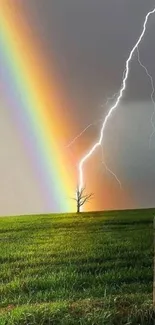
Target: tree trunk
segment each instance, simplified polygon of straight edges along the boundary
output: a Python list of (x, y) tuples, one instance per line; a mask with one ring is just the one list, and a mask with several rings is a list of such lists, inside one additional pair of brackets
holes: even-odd
[(80, 213), (80, 205), (78, 201), (77, 206), (77, 213)]

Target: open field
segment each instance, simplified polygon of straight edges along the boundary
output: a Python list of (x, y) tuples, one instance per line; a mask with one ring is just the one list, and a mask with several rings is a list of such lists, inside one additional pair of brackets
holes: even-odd
[(153, 324), (152, 292), (153, 284), (153, 216), (155, 210), (143, 210), (96, 213), (75, 214), (28, 216), (0, 218), (0, 294), (1, 298), (0, 307), (0, 325), (48, 325), (71, 324), (107, 325), (114, 324), (118, 325), (125, 324)]

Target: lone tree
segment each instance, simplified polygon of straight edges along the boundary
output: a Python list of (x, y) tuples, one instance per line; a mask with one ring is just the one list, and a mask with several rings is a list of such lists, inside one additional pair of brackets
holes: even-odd
[(82, 187), (80, 191), (79, 187), (77, 187), (76, 194), (76, 198), (73, 200), (76, 200), (77, 206), (77, 213), (81, 212), (81, 208), (85, 203), (90, 201), (92, 199), (93, 195), (93, 193), (88, 194), (86, 193), (85, 195), (85, 187)]

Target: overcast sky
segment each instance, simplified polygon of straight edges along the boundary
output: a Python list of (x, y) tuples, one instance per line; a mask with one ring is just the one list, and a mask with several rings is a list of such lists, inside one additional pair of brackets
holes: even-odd
[[(47, 57), (48, 64), (54, 60), (57, 72), (61, 79), (66, 95), (70, 100), (71, 104), (68, 108), (74, 122), (78, 127), (79, 132), (91, 122), (105, 116), (108, 107), (104, 104), (108, 98), (118, 91), (122, 82), (122, 77), (125, 63), (130, 51), (140, 34), (146, 13), (155, 7), (155, 0), (25, 0), (20, 0), (25, 14), (25, 18), (32, 27), (40, 40)], [(131, 202), (126, 205), (119, 202), (118, 207), (150, 207), (155, 205), (155, 134), (152, 141), (149, 149), (149, 138), (152, 131), (151, 124), (151, 118), (153, 107), (150, 100), (151, 88), (150, 82), (143, 69), (139, 65), (135, 54), (131, 64), (131, 68), (126, 91), (122, 102), (110, 121), (105, 133), (104, 150), (107, 163), (122, 181), (124, 189), (128, 188), (132, 194)], [(145, 37), (139, 48), (141, 59), (155, 81), (155, 15), (152, 15), (147, 26)], [(15, 194), (9, 194), (14, 196), (14, 203), (9, 209), (7, 203), (10, 198), (4, 199), (4, 192), (0, 193), (0, 214), (6, 214), (10, 213), (43, 211), (44, 206), (37, 202), (37, 186), (33, 182), (31, 196), (33, 200), (29, 200), (29, 209), (26, 202), (20, 205)], [(1, 128), (0, 147), (4, 146), (4, 141), (8, 141), (9, 136), (17, 152), (14, 166), (19, 163), (19, 150), (15, 137), (10, 134), (6, 138), (7, 129), (11, 133), (9, 119), (5, 118), (3, 113), (3, 131)], [(98, 125), (92, 131), (85, 134), (81, 141), (86, 141), (89, 136), (89, 144), (93, 143), (99, 131)], [(1, 150), (3, 164), (8, 164), (7, 155)], [(12, 178), (15, 172), (14, 168), (8, 165)], [(4, 174), (4, 168), (0, 168), (0, 180)], [(117, 208), (117, 203), (112, 206), (109, 202), (107, 208)], [(30, 183), (30, 175), (27, 170), (28, 185)], [(111, 179), (111, 175), (106, 174), (106, 178)], [(120, 191), (116, 184), (115, 192)], [(74, 145), (80, 146), (80, 141)], [(5, 188), (8, 186), (5, 179)], [(101, 170), (99, 163), (97, 169)], [(24, 178), (23, 180), (23, 192), (24, 190)]]

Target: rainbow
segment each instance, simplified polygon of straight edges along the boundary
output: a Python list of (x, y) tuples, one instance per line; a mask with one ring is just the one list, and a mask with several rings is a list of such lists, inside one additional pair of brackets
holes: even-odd
[(74, 193), (76, 184), (75, 177), (75, 171), (73, 167), (75, 160), (65, 152), (64, 141), (68, 131), (70, 123), (65, 121), (62, 105), (59, 100), (58, 86), (55, 79), (51, 80), (46, 63), (46, 59), (42, 54), (40, 49), (29, 25), (25, 22), (21, 10), (15, 10), (15, 6), (6, 0), (1, 7), (0, 19), (1, 23), (0, 37), (1, 49), (0, 59), (2, 63), (2, 88), (6, 105), (19, 132), (19, 137), (24, 145), (29, 160), (38, 181), (39, 186), (42, 187), (42, 194), (48, 208), (52, 209), (52, 212), (70, 212), (75, 210), (75, 202), (69, 199)]

